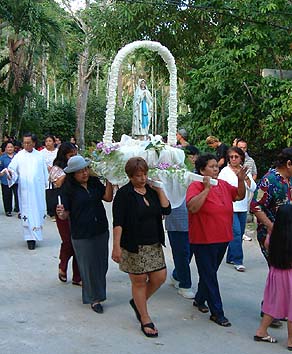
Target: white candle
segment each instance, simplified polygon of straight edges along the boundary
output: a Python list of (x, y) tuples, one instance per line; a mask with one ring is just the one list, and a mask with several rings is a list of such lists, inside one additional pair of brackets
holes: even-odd
[(61, 196), (59, 194), (58, 197), (58, 205), (61, 205), (62, 204), (61, 200)]

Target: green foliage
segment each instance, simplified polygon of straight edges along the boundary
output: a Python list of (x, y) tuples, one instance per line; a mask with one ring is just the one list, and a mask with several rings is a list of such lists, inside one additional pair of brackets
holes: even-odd
[(30, 131), (36, 133), (40, 138), (47, 134), (59, 135), (66, 141), (74, 134), (75, 130), (75, 105), (72, 105), (72, 103), (56, 104), (52, 104), (48, 110), (45, 103), (42, 97), (39, 97), (34, 100), (33, 106), (25, 111), (23, 119), (23, 123), (22, 132)]
[[(253, 156), (264, 171), (276, 152), (283, 147), (291, 145), (292, 122), (291, 111), (291, 81), (274, 78), (263, 78), (260, 71), (264, 68), (292, 70), (291, 42), (292, 2), (283, 0), (211, 0), (167, 1), (163, 0), (149, 1), (110, 1), (96, 0), (84, 11), (78, 13), (91, 32), (88, 37), (91, 56), (98, 54), (102, 59), (100, 70), (99, 95), (90, 94), (86, 116), (85, 134), (86, 142), (102, 140), (104, 130), (106, 106), (106, 80), (109, 66), (118, 50), (129, 42), (146, 39), (162, 42), (174, 55), (178, 67), (179, 85), (179, 106), (190, 106), (190, 113), (179, 115), (178, 126), (185, 127), (190, 134), (189, 140), (203, 151), (207, 149), (205, 139), (208, 134), (217, 135), (221, 141), (230, 144), (235, 136), (243, 136), (247, 139)], [(38, 98), (31, 99), (30, 108), (26, 106), (22, 130), (33, 130), (42, 135), (46, 132), (60, 133), (68, 137), (74, 132), (76, 116), (74, 107), (77, 89), (78, 55), (84, 47), (85, 35), (77, 24), (54, 0), (0, 0), (0, 23), (8, 22), (9, 26), (5, 33), (0, 31), (2, 46), (6, 44), (6, 38), (25, 38), (26, 65), (33, 67), (37, 84), (32, 87), (28, 81), (14, 97), (11, 93), (13, 79), (10, 86), (6, 85), (7, 64), (0, 76), (0, 107), (3, 118), (10, 107), (17, 106), (16, 98), (35, 97), (40, 92), (41, 72), (40, 60), (44, 51), (49, 53), (48, 79), (51, 89), (55, 84), (59, 101), (62, 93), (66, 104), (50, 104), (50, 109)], [(164, 96), (169, 76), (165, 64), (160, 56), (147, 50), (136, 50), (128, 59), (129, 69), (123, 71), (125, 81), (133, 82), (131, 64), (148, 78), (153, 66), (157, 101), (158, 125), (160, 132), (168, 128), (162, 124), (162, 109), (167, 119), (167, 100)], [(122, 133), (131, 134), (132, 114), (132, 93), (129, 89), (126, 108), (116, 108), (114, 139), (119, 142)], [(7, 50), (0, 55), (2, 69), (2, 59), (7, 57)], [(94, 72), (90, 89), (94, 90)], [(162, 97), (162, 86), (165, 90)]]
[[(88, 145), (93, 141), (102, 141), (103, 136), (105, 127), (106, 103), (105, 98), (105, 94), (101, 95), (97, 98), (92, 94), (89, 98), (85, 124), (85, 139)], [(115, 118), (114, 130), (113, 137), (114, 141), (119, 141), (122, 134), (130, 135), (132, 126), (132, 108), (128, 107), (124, 109), (116, 107)]]
[(7, 21), (17, 36), (20, 34), (26, 37), (30, 34), (33, 41), (39, 40), (41, 44), (48, 43), (53, 48), (55, 48), (57, 43), (56, 38), (61, 30), (57, 18), (57, 8), (55, 2), (52, 0), (20, 0), (22, 1), (14, 0), (0, 0), (0, 18), (5, 21)]
[[(229, 1), (229, 7), (233, 9), (228, 13), (222, 10), (223, 16), (217, 18), (217, 22), (213, 29), (214, 41), (204, 51), (200, 57), (195, 58), (194, 67), (189, 73), (189, 77), (185, 89), (186, 101), (192, 109), (191, 113), (181, 118), (180, 122), (190, 131), (190, 140), (194, 141), (201, 149), (206, 150), (205, 140), (208, 135), (218, 136), (221, 141), (230, 144), (235, 137), (243, 137), (248, 140), (250, 148), (260, 160), (265, 160), (266, 169), (270, 162), (267, 157), (284, 147), (291, 145), (291, 111), (292, 107), (291, 94), (292, 81), (273, 78), (263, 78), (260, 71), (265, 68), (282, 69), (291, 69), (291, 38), (287, 29), (290, 25), (292, 14), (292, 5), (280, 0), (268, 1), (249, 1)], [(227, 7), (214, 0), (213, 5), (221, 6), (222, 9)], [(259, 161), (260, 166), (265, 164)], [(286, 15), (290, 12), (291, 16)]]

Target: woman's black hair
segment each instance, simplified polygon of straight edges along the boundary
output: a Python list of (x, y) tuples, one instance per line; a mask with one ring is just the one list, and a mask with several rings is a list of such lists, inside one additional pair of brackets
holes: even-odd
[(292, 268), (292, 205), (288, 204), (280, 206), (277, 211), (275, 220), (270, 238), (269, 251), (269, 264), (274, 267), (280, 269), (288, 269)]
[(6, 141), (8, 142), (3, 143), (3, 149), (5, 150), (8, 144), (12, 144), (15, 148), (15, 143), (12, 141)]
[(198, 148), (192, 145), (188, 145), (183, 148), (183, 149), (185, 153), (186, 156), (191, 155), (199, 155), (200, 153), (200, 152)]
[(217, 160), (216, 156), (210, 153), (206, 153), (201, 155), (200, 155), (196, 161), (195, 162), (195, 167), (198, 174), (201, 174), (201, 170), (205, 169), (208, 163), (208, 161), (213, 160), (213, 159), (217, 161)]
[(283, 149), (279, 155), (278, 154), (277, 159), (274, 163), (273, 166), (277, 167), (281, 167), (286, 165), (289, 160), (290, 160), (292, 164), (292, 147), (288, 147), (288, 148)]
[(67, 154), (73, 151), (76, 151), (76, 146), (73, 144), (69, 142), (64, 142), (59, 146), (57, 154), (55, 160), (53, 161), (53, 165), (56, 166), (57, 166), (63, 169), (67, 166), (67, 163), (68, 161), (66, 157)]
[(56, 140), (54, 135), (48, 134), (46, 134), (44, 138), (44, 143), (48, 137), (49, 138), (52, 139), (55, 144), (55, 140)]
[(245, 155), (244, 151), (236, 146), (232, 146), (227, 150), (227, 154), (226, 157), (228, 162), (230, 162), (230, 158), (229, 157), (230, 153), (234, 152), (238, 154), (239, 155), (241, 160), (241, 164), (243, 165), (245, 160)]

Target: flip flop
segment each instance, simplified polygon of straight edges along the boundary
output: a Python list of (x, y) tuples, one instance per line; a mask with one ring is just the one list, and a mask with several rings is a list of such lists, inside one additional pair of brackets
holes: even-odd
[(255, 335), (254, 338), (255, 341), (262, 342), (273, 343), (277, 343), (277, 339), (273, 337), (272, 337), (269, 335), (263, 337)]
[(155, 330), (155, 327), (153, 323), (151, 321), (150, 323), (142, 324), (141, 322), (141, 329), (145, 336), (150, 338), (157, 337), (158, 337), (158, 333), (149, 333), (145, 331), (145, 328), (149, 328), (153, 330)]
[(83, 287), (82, 286), (82, 281), (73, 281), (72, 279), (72, 285), (79, 286)]
[(288, 346), (287, 349), (290, 351), (292, 351), (292, 346)]
[(130, 305), (133, 309), (136, 315), (136, 317), (139, 322), (141, 322), (141, 316), (138, 310), (134, 301), (134, 299), (131, 299), (129, 302)]
[(60, 281), (63, 282), (67, 282), (67, 277), (66, 273), (63, 273), (60, 269), (59, 272), (58, 276)]

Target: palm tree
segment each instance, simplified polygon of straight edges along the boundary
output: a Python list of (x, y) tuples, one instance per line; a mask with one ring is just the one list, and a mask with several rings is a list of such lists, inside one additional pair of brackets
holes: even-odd
[(19, 133), (22, 122), (22, 116), (28, 94), (32, 90), (31, 85), (31, 79), (37, 55), (38, 49), (45, 45), (51, 49), (56, 48), (60, 34), (60, 28), (57, 19), (57, 4), (52, 0), (0, 0), (0, 23), (3, 29), (5, 28), (7, 32), (7, 44), (9, 61), (8, 66), (8, 72), (5, 87), (7, 93), (10, 97), (11, 104), (8, 105), (8, 132), (14, 129)]

